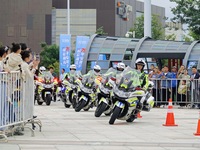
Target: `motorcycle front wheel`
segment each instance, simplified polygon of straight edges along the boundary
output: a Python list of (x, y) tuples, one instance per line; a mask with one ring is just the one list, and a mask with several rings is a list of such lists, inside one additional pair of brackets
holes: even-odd
[(81, 99), (77, 104), (75, 108), (75, 111), (78, 112), (85, 106), (86, 102), (85, 100)]
[(115, 107), (113, 111), (113, 115), (112, 113), (111, 117), (109, 121), (109, 124), (114, 124), (115, 120), (119, 117), (120, 114), (122, 109), (118, 107)]
[(125, 120), (128, 122), (133, 122), (136, 118), (133, 114), (129, 119)]
[(50, 94), (47, 94), (46, 97), (46, 105), (49, 106), (51, 104), (52, 98)]
[(105, 111), (107, 104), (103, 102), (101, 102), (97, 107), (95, 111), (95, 117), (100, 117), (103, 112)]

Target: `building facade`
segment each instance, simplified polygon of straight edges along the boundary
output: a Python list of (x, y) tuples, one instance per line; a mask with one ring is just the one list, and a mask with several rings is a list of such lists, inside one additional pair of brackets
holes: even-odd
[[(83, 0), (71, 0), (70, 3), (70, 18), (71, 22), (70, 25), (71, 27), (72, 41), (74, 41), (76, 35), (91, 35), (95, 33), (98, 28), (103, 27), (104, 31), (110, 36), (120, 36), (124, 37), (127, 32), (133, 26), (135, 19), (143, 14), (144, 10), (144, 3), (136, 0)], [(67, 0), (53, 0), (53, 6), (54, 10), (52, 12), (52, 44), (59, 44), (58, 40), (61, 33), (67, 33)], [(152, 5), (152, 14), (157, 14), (164, 28), (165, 22), (164, 18), (165, 16), (165, 8)], [(127, 15), (127, 20), (122, 18), (118, 12), (118, 2), (122, 2), (128, 6), (130, 6), (131, 10)], [(84, 11), (87, 13), (82, 20), (82, 18)], [(62, 16), (56, 15), (57, 13)]]
[(5, 45), (11, 45), (12, 42), (21, 43), (27, 43), (27, 44), (33, 51), (38, 52), (41, 50), (40, 43), (42, 42), (46, 42), (51, 45), (51, 39), (48, 37), (51, 37), (51, 19), (52, 5), (52, 1), (50, 0), (0, 0), (1, 5), (0, 6), (0, 42)]
[[(45, 42), (48, 44), (59, 44), (59, 34), (67, 34), (67, 18), (66, 20), (67, 12), (67, 0), (4, 0), (0, 0), (1, 3), (0, 8), (0, 42), (5, 45), (9, 45), (13, 42), (18, 42), (27, 43), (28, 46), (32, 48), (33, 51), (38, 52), (41, 50), (40, 43)], [(108, 36), (125, 36), (126, 32), (133, 26), (133, 23), (137, 16), (141, 15), (144, 11), (144, 4), (136, 0), (71, 0), (70, 2), (71, 14), (70, 12), (71, 21), (72, 47), (77, 35), (93, 35), (98, 28), (103, 27)], [(128, 19), (124, 19), (119, 15), (118, 6), (118, 2), (122, 2), (128, 6), (129, 6), (129, 10), (126, 14)], [(160, 21), (164, 24), (165, 9), (161, 7), (153, 6), (152, 4), (152, 13), (159, 15)]]

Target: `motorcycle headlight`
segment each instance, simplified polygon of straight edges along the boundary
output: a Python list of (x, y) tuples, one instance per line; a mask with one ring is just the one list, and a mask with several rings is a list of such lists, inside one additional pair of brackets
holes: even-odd
[(100, 92), (101, 91), (105, 94), (109, 94), (109, 91), (106, 87), (105, 89), (102, 85), (98, 88), (100, 88)]
[(84, 87), (83, 86), (82, 91), (89, 94), (92, 93), (92, 89), (89, 89)]
[(44, 86), (42, 87), (47, 88), (52, 88), (54, 86), (51, 84), (44, 84)]

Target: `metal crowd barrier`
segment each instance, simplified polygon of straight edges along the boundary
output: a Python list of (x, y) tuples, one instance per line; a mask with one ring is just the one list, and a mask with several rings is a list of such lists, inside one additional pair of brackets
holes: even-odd
[[(32, 128), (24, 126), (28, 123), (34, 123), (33, 115), (34, 111), (34, 83), (33, 79), (28, 79), (22, 80), (21, 77), (20, 72), (12, 72), (10, 73), (0, 72), (0, 135), (1, 137), (2, 135), (7, 142), (7, 137), (6, 135), (10, 132), (13, 136), (13, 133), (17, 130), (21, 129), (23, 132), (24, 128), (29, 128), (32, 132), (32, 136), (34, 136), (34, 132)], [(39, 121), (37, 123), (41, 128), (41, 122)]]
[(158, 107), (163, 106), (168, 104), (169, 98), (171, 98), (173, 103), (180, 106), (180, 108), (185, 108), (183, 107), (192, 108), (200, 108), (200, 80), (196, 79), (193, 80), (189, 79), (169, 78), (165, 79), (157, 78), (150, 78), (150, 80), (154, 82), (154, 87), (152, 91), (152, 95), (154, 96), (155, 100), (155, 107)]

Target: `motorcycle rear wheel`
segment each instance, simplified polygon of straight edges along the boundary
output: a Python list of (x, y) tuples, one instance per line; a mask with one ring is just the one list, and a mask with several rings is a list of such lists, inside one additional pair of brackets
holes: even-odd
[(85, 106), (86, 102), (85, 100), (81, 99), (77, 104), (75, 108), (75, 111), (78, 112)]
[(113, 111), (113, 113), (109, 121), (109, 124), (114, 124), (115, 120), (119, 117), (120, 114), (122, 109), (118, 107), (115, 107)]
[(129, 119), (125, 120), (128, 122), (133, 122), (136, 118), (136, 117), (132, 115)]
[(64, 103), (65, 108), (70, 108), (71, 105)]
[(105, 110), (107, 105), (106, 103), (102, 102), (97, 106), (97, 107), (95, 111), (95, 117), (100, 117)]
[(43, 103), (44, 102), (40, 102), (37, 100), (38, 105), (42, 105)]

